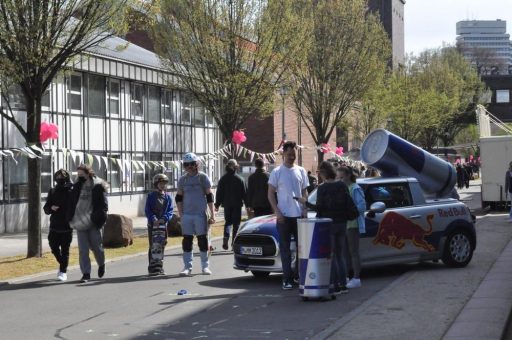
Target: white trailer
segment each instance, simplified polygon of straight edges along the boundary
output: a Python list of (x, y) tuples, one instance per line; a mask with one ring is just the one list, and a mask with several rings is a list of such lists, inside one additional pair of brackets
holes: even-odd
[[(489, 207), (492, 209), (504, 209), (507, 205), (507, 188), (505, 188), (505, 174), (509, 167), (509, 163), (512, 162), (512, 130), (497, 118), (483, 108), (480, 105), (477, 109), (477, 114), (480, 133), (480, 153), (482, 189), (481, 187), (482, 207)], [(506, 135), (496, 136), (492, 136), (491, 127), (492, 122), (494, 127), (508, 134)], [(512, 198), (508, 196), (508, 201)]]

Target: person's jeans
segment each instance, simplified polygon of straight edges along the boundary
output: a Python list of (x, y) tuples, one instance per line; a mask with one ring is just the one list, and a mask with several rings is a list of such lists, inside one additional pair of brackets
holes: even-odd
[(53, 254), (58, 262), (60, 266), (59, 271), (66, 274), (69, 260), (69, 251), (72, 240), (73, 235), (72, 231), (59, 233), (54, 231), (50, 230), (48, 237), (49, 245)]
[[(283, 281), (292, 283), (293, 279), (293, 271), (291, 265), (292, 260), (290, 247), (291, 241), (291, 237), (293, 236), (296, 243), (296, 250), (298, 251), (297, 223), (298, 217), (285, 217), (284, 223), (277, 223), (277, 227), (279, 234), (279, 246), (282, 265), (283, 273)], [(297, 266), (299, 261), (296, 261), (294, 271), (298, 274)], [(296, 253), (296, 260), (298, 257)]]
[(331, 225), (331, 250), (332, 254), (331, 263), (331, 282), (335, 285), (346, 286), (346, 278), (347, 274), (346, 269), (346, 265), (344, 255), (344, 250), (346, 234), (346, 223), (337, 223)]
[(225, 220), (224, 231), (224, 238), (229, 239), (231, 232), (231, 226), (233, 231), (232, 234), (232, 240), (234, 239), (238, 231), (241, 221), (241, 207), (224, 207), (224, 216)]
[(102, 241), (103, 240), (102, 233), (102, 228), (92, 227), (88, 229), (83, 231), (77, 231), (77, 236), (79, 252), (79, 259), (80, 267), (82, 274), (91, 274), (91, 264), (89, 256), (89, 250), (91, 249), (95, 257), (98, 266), (101, 266), (105, 264), (105, 258), (103, 246)]
[(349, 271), (352, 270), (354, 278), (359, 278), (361, 269), (360, 260), (359, 247), (360, 237), (359, 228), (351, 228), (347, 230), (347, 236), (346, 241), (347, 247), (346, 252), (347, 266)]

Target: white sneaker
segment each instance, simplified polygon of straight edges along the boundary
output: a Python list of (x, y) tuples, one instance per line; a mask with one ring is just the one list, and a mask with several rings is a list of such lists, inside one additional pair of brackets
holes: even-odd
[(190, 268), (186, 268), (182, 270), (179, 274), (181, 276), (190, 276), (192, 271), (192, 269)]
[(203, 276), (204, 275), (212, 275), (212, 271), (208, 268), (210, 267), (206, 267), (202, 269)]
[(62, 272), (59, 272), (58, 279), (58, 280), (63, 281), (67, 281), (67, 274)]
[(350, 289), (357, 288), (361, 287), (361, 280), (356, 278), (352, 278), (347, 284), (346, 287)]

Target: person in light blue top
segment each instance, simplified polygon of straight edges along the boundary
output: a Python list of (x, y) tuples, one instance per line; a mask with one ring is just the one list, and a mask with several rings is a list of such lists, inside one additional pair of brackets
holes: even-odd
[(345, 183), (348, 187), (350, 195), (356, 206), (359, 213), (359, 215), (356, 219), (347, 221), (347, 245), (346, 249), (348, 249), (347, 256), (347, 268), (353, 270), (353, 277), (347, 284), (348, 289), (361, 287), (360, 273), (361, 267), (359, 250), (360, 234), (366, 232), (365, 227), (365, 219), (366, 203), (364, 193), (361, 187), (356, 182), (356, 176), (353, 169), (349, 167), (341, 167), (337, 169), (337, 177)]

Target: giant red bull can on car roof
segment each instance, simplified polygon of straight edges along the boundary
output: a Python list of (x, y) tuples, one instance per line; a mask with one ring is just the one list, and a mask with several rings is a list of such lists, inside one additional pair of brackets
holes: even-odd
[(451, 164), (437, 157), (409, 142), (384, 129), (378, 129), (371, 132), (364, 141), (361, 150), (361, 157), (364, 162), (373, 167), (381, 171), (382, 176), (389, 177), (401, 176), (417, 178), (424, 192), (428, 194), (434, 194), (440, 197), (447, 196), (455, 185), (456, 179), (456, 175), (455, 170)]

